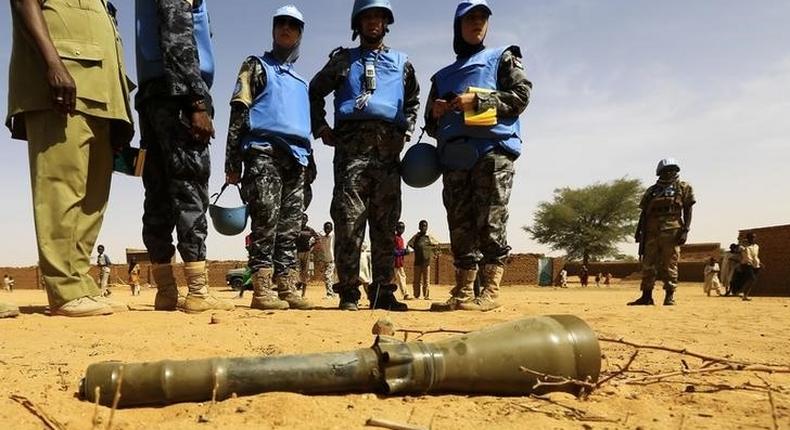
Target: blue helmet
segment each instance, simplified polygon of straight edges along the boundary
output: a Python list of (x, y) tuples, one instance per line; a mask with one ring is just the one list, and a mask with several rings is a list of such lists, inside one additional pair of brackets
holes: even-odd
[(678, 161), (671, 157), (660, 160), (656, 168), (656, 176), (660, 175), (663, 170), (668, 168), (673, 167), (680, 171), (680, 167)]
[(404, 182), (408, 185), (415, 188), (421, 188), (429, 186), (433, 183), (441, 176), (441, 172), (436, 147), (427, 143), (417, 143), (409, 148), (404, 155), (400, 165), (401, 176)]
[(377, 8), (381, 8), (386, 10), (388, 14), (388, 24), (394, 24), (394, 16), (390, 0), (355, 0), (353, 7), (351, 19), (351, 29), (356, 31), (355, 25), (356, 17), (362, 12), (368, 9)]
[(455, 15), (455, 19), (457, 20), (461, 18), (468, 13), (473, 9), (477, 7), (481, 7), (485, 9), (490, 16), (492, 13), (492, 11), (488, 4), (486, 0), (463, 0), (458, 4)]
[(239, 234), (246, 228), (248, 213), (247, 206), (245, 205), (239, 207), (229, 208), (221, 207), (216, 205), (219, 198), (229, 184), (224, 184), (220, 192), (210, 196), (215, 198), (213, 203), (209, 205), (209, 215), (216, 231), (223, 235), (232, 236)]
[(296, 6), (292, 5), (287, 5), (279, 8), (275, 11), (273, 18), (275, 19), (279, 17), (290, 17), (297, 20), (302, 23), (303, 26), (305, 22), (303, 15)]

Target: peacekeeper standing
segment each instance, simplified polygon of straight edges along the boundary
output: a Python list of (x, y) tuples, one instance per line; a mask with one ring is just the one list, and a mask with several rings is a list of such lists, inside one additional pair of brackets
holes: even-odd
[[(447, 302), (432, 304), (433, 311), (466, 310), (488, 311), (501, 306), (496, 302), (507, 256), (511, 248), (507, 243), (506, 234), (509, 201), (514, 177), (514, 162), (521, 152), (521, 142), (519, 116), (528, 105), (532, 86), (526, 75), (518, 46), (487, 48), (484, 44), (492, 11), (485, 0), (465, 0), (458, 4), (455, 15), (453, 48), (457, 56), (457, 60), (434, 75), (425, 114), (426, 131), (438, 141), (438, 155), (443, 168), (443, 201), (446, 209), (456, 270), (456, 283)], [(482, 270), (480, 295), (475, 298), (474, 285), (478, 270)], [(473, 117), (481, 113), (488, 116), (487, 121), (478, 123)]]
[(688, 183), (681, 181), (679, 176), (680, 168), (678, 162), (670, 157), (659, 161), (656, 170), (658, 181), (647, 189), (640, 203), (641, 212), (634, 240), (640, 244), (639, 253), (642, 263), (641, 297), (627, 304), (631, 306), (638, 305), (653, 305), (652, 291), (657, 278), (663, 281), (665, 293), (664, 306), (675, 305), (674, 294), (678, 281), (678, 263), (680, 256), (680, 246), (686, 243), (692, 217), (692, 208), (696, 201), (692, 188)]
[[(51, 315), (75, 317), (110, 314), (129, 307), (102, 297), (95, 280), (89, 275), (90, 255), (101, 227), (109, 195), (114, 151), (129, 145), (134, 133), (122, 44), (114, 20), (115, 7), (101, 0), (12, 0), (10, 4), (13, 32), (9, 77), (8, 112), (6, 123), (13, 139), (28, 140), (30, 174), (39, 266), (48, 297)], [(0, 317), (19, 312), (0, 303)]]
[[(252, 270), (254, 292), (250, 308), (265, 310), (276, 309), (309, 309), (313, 306), (297, 292), (296, 240), (300, 233), (303, 218), (305, 178), (311, 152), (310, 137), (310, 109), (307, 83), (294, 69), (304, 28), (304, 16), (295, 6), (289, 5), (278, 8), (273, 17), (273, 48), (261, 56), (249, 56), (241, 66), (231, 105), (232, 110), (226, 149), (226, 182), (233, 184), (241, 182), (243, 195), (248, 206), (252, 225), (248, 267)], [(244, 174), (242, 178), (242, 161), (244, 166)]]
[[(324, 144), (335, 147), (334, 162), (334, 189), (330, 212), (337, 232), (334, 250), (339, 281), (333, 288), (340, 296), (340, 309), (357, 310), (361, 294), (359, 290), (359, 271), (360, 253), (367, 221), (372, 248), (373, 281), (368, 296), (372, 308), (406, 311), (407, 306), (397, 301), (393, 292), (398, 288), (393, 282), (394, 240), (392, 229), (399, 219), (401, 211), (399, 160), (404, 143), (410, 139), (419, 109), (419, 87), (413, 68), (406, 55), (384, 45), (384, 37), (394, 20), (390, 0), (355, 0), (351, 18), (352, 40), (360, 35), (360, 46), (355, 48), (338, 48), (331, 53), (329, 61), (310, 83), (312, 129), (314, 136), (321, 138)], [(325, 99), (332, 91), (335, 99), (335, 128), (331, 128), (326, 122)]]
[[(235, 306), (210, 294), (208, 283), (205, 240), (207, 233), (208, 183), (210, 164), (208, 144), (214, 133), (211, 115), (213, 109), (209, 89), (213, 81), (214, 63), (206, 0), (136, 0), (137, 71), (140, 88), (136, 96), (141, 128), (141, 145), (147, 152), (143, 175), (145, 191), (143, 222), (143, 238), (152, 262), (152, 272), (158, 289), (155, 300), (155, 310), (172, 311), (178, 308), (189, 313), (217, 310), (232, 310)], [(179, 299), (171, 263), (175, 250), (172, 233), (175, 228), (178, 239), (178, 250), (183, 261), (188, 293), (184, 300)]]

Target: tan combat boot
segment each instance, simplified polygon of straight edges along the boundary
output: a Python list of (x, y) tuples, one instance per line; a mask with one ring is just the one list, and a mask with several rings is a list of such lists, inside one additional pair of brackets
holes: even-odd
[(188, 291), (187, 296), (182, 305), (179, 305), (179, 309), (187, 313), (198, 313), (211, 310), (218, 310), (229, 311), (235, 309), (235, 305), (231, 303), (213, 296), (209, 291), (208, 278), (205, 260), (198, 262), (190, 262), (184, 263), (184, 273), (187, 281)]
[(154, 309), (160, 311), (175, 311), (179, 305), (183, 305), (184, 298), (180, 296), (175, 280), (172, 266), (170, 263), (160, 264), (153, 263), (151, 267), (151, 271), (157, 288), (154, 305)]
[(250, 307), (254, 309), (265, 310), (284, 310), (289, 308), (289, 303), (279, 298), (277, 293), (274, 289), (272, 280), (273, 272), (272, 268), (259, 268), (253, 275), (252, 283), (254, 290)]
[(460, 310), (480, 310), (478, 309), (473, 309), (476, 305), (474, 301), (474, 284), (477, 274), (477, 268), (473, 269), (456, 269), (455, 275), (456, 281), (456, 285), (451, 291), (451, 296), (446, 302), (440, 303), (432, 303), (430, 310), (436, 312)]
[(296, 279), (293, 270), (288, 270), (287, 272), (281, 275), (277, 276), (274, 280), (277, 286), (277, 292), (280, 299), (286, 301), (291, 309), (306, 310), (312, 309), (313, 305), (305, 298), (301, 296), (295, 286)]
[(473, 310), (489, 311), (500, 307), (501, 305), (495, 301), (499, 294), (500, 285), (504, 272), (504, 267), (497, 264), (488, 264), (483, 267), (483, 271), (481, 279), (481, 291), (480, 296), (475, 301), (478, 307), (479, 308)]

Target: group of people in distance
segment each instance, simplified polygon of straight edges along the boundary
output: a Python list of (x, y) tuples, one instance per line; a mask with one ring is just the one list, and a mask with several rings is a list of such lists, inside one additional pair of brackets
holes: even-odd
[[(758, 273), (762, 267), (759, 256), (759, 246), (756, 242), (756, 235), (752, 232), (745, 234), (745, 240), (741, 245), (734, 243), (730, 245), (728, 250), (723, 254), (720, 266), (716, 258), (711, 257), (704, 268), (704, 281), (703, 290), (709, 297), (714, 290), (718, 296), (739, 296), (745, 301), (751, 301), (751, 292), (756, 282)], [(724, 293), (720, 290), (724, 287)]]

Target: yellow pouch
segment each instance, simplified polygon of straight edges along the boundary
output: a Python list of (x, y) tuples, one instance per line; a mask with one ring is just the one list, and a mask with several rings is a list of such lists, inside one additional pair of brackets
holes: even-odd
[[(476, 111), (472, 110), (464, 112), (464, 121), (467, 126), (493, 126), (497, 124), (497, 117), (496, 108), (492, 107), (483, 111)], [(494, 91), (492, 90), (475, 87), (469, 87), (466, 93), (490, 93)]]

